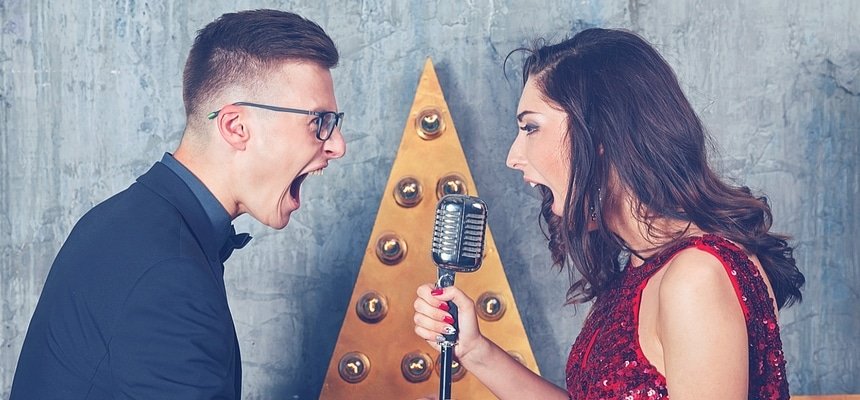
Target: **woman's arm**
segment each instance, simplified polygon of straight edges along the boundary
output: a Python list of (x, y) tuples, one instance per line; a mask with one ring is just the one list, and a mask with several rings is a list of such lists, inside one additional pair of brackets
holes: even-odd
[(663, 348), (668, 392), (673, 400), (747, 399), (749, 373), (748, 368), (747, 333), (744, 315), (727, 272), (720, 261), (710, 254), (698, 249), (688, 249), (679, 253), (667, 266), (659, 288), (659, 308), (657, 318), (657, 334)]
[(447, 287), (441, 294), (433, 295), (433, 285), (428, 284), (419, 287), (417, 291), (418, 297), (413, 305), (416, 311), (414, 318), (416, 334), (438, 349), (436, 337), (441, 335), (448, 323), (444, 321), (445, 317), (450, 317), (443, 304), (450, 299), (458, 306), (459, 339), (454, 352), (462, 365), (500, 399), (523, 399), (527, 398), (568, 400), (567, 392), (545, 380), (518, 362), (497, 345), (482, 335), (479, 329), (473, 301), (456, 287)]

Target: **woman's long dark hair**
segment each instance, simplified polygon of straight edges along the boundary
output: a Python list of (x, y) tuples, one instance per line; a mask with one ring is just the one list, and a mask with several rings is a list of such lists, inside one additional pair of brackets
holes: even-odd
[[(686, 98), (671, 67), (645, 40), (630, 32), (595, 28), (585, 30), (558, 44), (526, 49), (529, 54), (524, 63), (523, 83), (532, 78), (548, 101), (562, 108), (567, 115), (571, 178), (567, 190), (567, 199), (562, 217), (556, 216), (550, 210), (553, 200), (550, 190), (543, 188), (542, 217), (547, 221), (549, 244), (554, 263), (570, 271), (571, 285), (567, 294), (568, 303), (586, 302), (601, 294), (621, 272), (619, 257), (626, 245), (608, 229), (604, 212), (621, 210), (623, 197), (628, 193), (637, 203), (632, 206), (653, 236), (670, 240), (655, 246), (655, 250), (666, 246), (686, 232), (662, 232), (650, 223), (657, 217), (694, 223), (703, 231), (725, 237), (757, 255), (768, 277), (780, 308), (801, 299), (800, 288), (805, 280), (796, 266), (787, 236), (771, 233), (772, 213), (765, 197), (754, 197), (748, 188), (725, 184), (708, 165), (706, 147), (707, 136), (701, 122)], [(587, 229), (592, 208), (596, 214), (597, 230)]]

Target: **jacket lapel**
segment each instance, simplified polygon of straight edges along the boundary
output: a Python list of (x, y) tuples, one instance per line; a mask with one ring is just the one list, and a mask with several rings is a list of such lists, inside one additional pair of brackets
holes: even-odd
[(205, 211), (193, 193), (183, 181), (164, 164), (157, 162), (143, 175), (138, 177), (137, 181), (163, 198), (177, 209), (206, 256), (216, 276), (219, 280), (223, 279), (223, 266), (219, 257), (220, 244), (216, 242), (214, 228)]

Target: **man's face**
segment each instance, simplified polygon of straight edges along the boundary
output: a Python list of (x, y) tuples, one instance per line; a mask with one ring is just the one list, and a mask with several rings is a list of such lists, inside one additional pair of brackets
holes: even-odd
[[(238, 194), (240, 211), (248, 213), (262, 223), (276, 229), (281, 229), (288, 224), (291, 213), (300, 207), (300, 185), (308, 175), (318, 175), (327, 166), (330, 160), (342, 157), (345, 153), (345, 143), (339, 127), (335, 129), (330, 138), (324, 142), (316, 138), (318, 117), (247, 107), (243, 107), (248, 114), (247, 128), (250, 135), (244, 157), (242, 170), (237, 172), (242, 177)], [(267, 80), (260, 85), (260, 98), (243, 100), (275, 106), (313, 111), (338, 111), (330, 71), (313, 63), (285, 63), (282, 67), (270, 73)]]

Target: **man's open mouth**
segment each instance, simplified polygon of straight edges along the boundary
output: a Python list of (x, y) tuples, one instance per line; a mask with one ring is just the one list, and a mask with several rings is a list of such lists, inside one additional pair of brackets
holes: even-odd
[(289, 192), (291, 197), (297, 202), (299, 201), (300, 197), (300, 192), (301, 186), (304, 180), (310, 175), (319, 176), (323, 175), (323, 168), (319, 168), (321, 169), (314, 170), (304, 174), (299, 175), (292, 183), (289, 188)]

